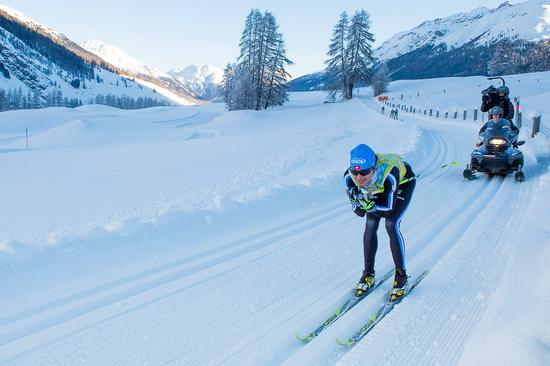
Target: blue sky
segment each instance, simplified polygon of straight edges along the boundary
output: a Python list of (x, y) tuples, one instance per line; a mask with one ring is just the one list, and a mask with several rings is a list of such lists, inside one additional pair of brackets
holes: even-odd
[(212, 0), (208, 1), (168, 0), (145, 1), (141, 0), (98, 0), (90, 1), (68, 0), (0, 0), (4, 4), (25, 14), (36, 21), (64, 34), (74, 41), (81, 42), (90, 39), (99, 39), (109, 44), (114, 44), (136, 59), (165, 71), (175, 67), (182, 67), (192, 64), (211, 64), (222, 68), (238, 56), (238, 45), (245, 18), (252, 8), (271, 11), (276, 18), (287, 45), (287, 56), (296, 63), (288, 69), (295, 77), (323, 69), (327, 48), (333, 27), (343, 10), (351, 14), (356, 10), (363, 9), (369, 12), (377, 46), (397, 32), (413, 28), (425, 20), (443, 17), (459, 12), (469, 11), (479, 6), (496, 7), (504, 0), (488, 0), (436, 1), (430, 0), (402, 1), (316, 0), (284, 0), (270, 1), (250, 0), (234, 1)]

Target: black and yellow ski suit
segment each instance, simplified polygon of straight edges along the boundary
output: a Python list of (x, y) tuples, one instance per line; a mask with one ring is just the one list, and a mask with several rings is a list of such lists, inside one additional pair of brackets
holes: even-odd
[(377, 170), (374, 183), (367, 187), (360, 187), (355, 177), (346, 170), (344, 177), (348, 193), (355, 189), (360, 189), (364, 195), (374, 202), (374, 206), (367, 212), (360, 207), (354, 207), (354, 212), (361, 217), (367, 216), (363, 239), (364, 253), (364, 275), (375, 273), (374, 269), (375, 257), (378, 245), (377, 232), (381, 218), (385, 218), (385, 225), (390, 241), (390, 246), (397, 274), (406, 276), (405, 253), (405, 243), (400, 230), (401, 220), (412, 198), (416, 182), (413, 169), (396, 154), (377, 154)]

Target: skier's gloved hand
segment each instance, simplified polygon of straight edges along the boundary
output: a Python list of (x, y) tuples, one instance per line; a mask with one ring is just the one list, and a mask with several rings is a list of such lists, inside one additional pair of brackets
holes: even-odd
[(361, 208), (367, 212), (370, 212), (375, 211), (375, 203), (372, 201), (367, 199), (363, 201), (362, 200), (362, 204)]

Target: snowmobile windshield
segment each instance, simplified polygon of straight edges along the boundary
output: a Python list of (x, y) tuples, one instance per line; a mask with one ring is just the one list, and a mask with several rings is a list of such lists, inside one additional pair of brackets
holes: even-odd
[(511, 123), (509, 120), (501, 118), (493, 121), (489, 121), (486, 129), (481, 135), (486, 141), (494, 137), (499, 137), (504, 139), (508, 141), (510, 140), (510, 135), (513, 133)]

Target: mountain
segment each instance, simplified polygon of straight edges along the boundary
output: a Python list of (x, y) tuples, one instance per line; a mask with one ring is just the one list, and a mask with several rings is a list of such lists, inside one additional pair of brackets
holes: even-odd
[(182, 104), (198, 104), (197, 99), (172, 78), (166, 81), (122, 69), (80, 46), (62, 34), (40, 24), (21, 13), (6, 6), (0, 6), (0, 110), (24, 108), (36, 108), (48, 106), (74, 106), (93, 103), (106, 104), (123, 108), (137, 108), (157, 105)]
[[(494, 9), (479, 7), (467, 13), (457, 13), (445, 18), (425, 21), (413, 29), (395, 34), (373, 52), (379, 63), (385, 62), (390, 70), (390, 76), (393, 80), (459, 76), (520, 73), (550, 70), (550, 5), (547, 0), (530, 0), (525, 2), (513, 5), (506, 1)], [(318, 90), (328, 83), (322, 71), (289, 82), (290, 91)]]
[(302, 76), (294, 79), (288, 82), (287, 85), (289, 87), (289, 91), (295, 92), (296, 91), (303, 91), (324, 90), (328, 89), (328, 86), (332, 84), (331, 81), (330, 75), (323, 71), (314, 73)]
[(477, 46), (486, 46), (491, 45), (503, 39), (535, 41), (550, 37), (550, 7), (547, 0), (531, 0), (515, 5), (505, 2), (495, 9), (491, 9), (484, 7), (479, 7), (468, 13), (459, 13), (447, 17), (424, 22), (411, 30), (398, 33), (383, 43), (375, 52), (376, 59), (383, 61), (393, 59), (426, 46), (438, 46), (443, 45), (448, 49), (456, 49), (472, 42)]
[(550, 58), (550, 4), (545, 0), (531, 0), (515, 5), (505, 2), (495, 9), (480, 7), (468, 13), (459, 13), (447, 17), (424, 22), (411, 30), (398, 33), (386, 41), (374, 52), (379, 62), (386, 62), (390, 70), (390, 76), (394, 79), (409, 79), (437, 77), (519, 73), (548, 70), (548, 58)]
[(210, 65), (191, 65), (182, 69), (176, 68), (169, 71), (168, 74), (177, 80), (190, 86), (193, 91), (196, 95), (208, 100), (218, 97), (220, 92), (219, 90), (223, 77), (223, 70), (217, 67)]
[[(193, 90), (187, 83), (179, 81), (172, 77), (168, 74), (154, 67), (146, 65), (140, 61), (130, 56), (116, 46), (107, 44), (99, 40), (89, 40), (80, 44), (83, 48), (100, 57), (109, 63), (121, 69), (126, 73), (133, 75), (141, 81), (160, 84), (165, 89), (176, 91), (184, 95), (195, 97), (196, 94)], [(159, 90), (161, 93), (165, 90)], [(178, 101), (176, 96), (175, 100)], [(186, 104), (185, 102), (180, 104)]]

